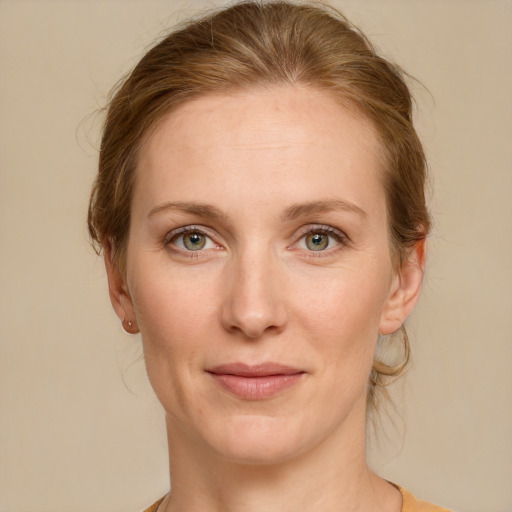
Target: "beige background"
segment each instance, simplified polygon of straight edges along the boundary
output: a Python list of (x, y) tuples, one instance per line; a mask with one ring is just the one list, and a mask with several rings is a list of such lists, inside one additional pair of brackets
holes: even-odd
[[(125, 335), (110, 308), (102, 263), (88, 247), (84, 224), (88, 192), (95, 170), (99, 118), (85, 117), (104, 102), (108, 89), (166, 26), (195, 12), (205, 2), (149, 1), (12, 1), (0, 2), (0, 512), (129, 512), (147, 506), (167, 489), (167, 457), (162, 413), (146, 381), (137, 337)], [(415, 85), (420, 111), (418, 122), (432, 166), (433, 211), (437, 222), (430, 242), (430, 258), (423, 299), (409, 325), (414, 343), (414, 365), (406, 381), (397, 388), (397, 402), (403, 419), (372, 450), (372, 460), (381, 473), (423, 497), (463, 512), (503, 512), (512, 510), (512, 262), (512, 178), (511, 153), (512, 119), (512, 2), (503, 0), (340, 0), (335, 3), (385, 52), (426, 85), (432, 95)]]

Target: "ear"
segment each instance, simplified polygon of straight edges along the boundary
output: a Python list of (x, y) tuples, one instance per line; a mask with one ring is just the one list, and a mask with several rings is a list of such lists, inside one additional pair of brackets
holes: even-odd
[(111, 242), (104, 243), (104, 258), (108, 281), (109, 293), (112, 305), (115, 312), (121, 321), (125, 331), (131, 334), (137, 334), (139, 331), (136, 321), (134, 307), (128, 289), (125, 276), (120, 270), (118, 265), (115, 261), (113, 255), (113, 248)]
[(383, 335), (394, 333), (400, 328), (414, 308), (419, 298), (421, 289), (425, 266), (426, 252), (426, 240), (420, 240), (414, 247), (403, 264), (394, 277), (390, 292), (381, 316), (379, 327), (379, 333)]

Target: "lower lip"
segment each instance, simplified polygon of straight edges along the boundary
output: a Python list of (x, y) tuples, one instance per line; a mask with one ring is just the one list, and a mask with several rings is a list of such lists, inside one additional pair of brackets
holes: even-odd
[(241, 398), (248, 400), (260, 400), (272, 397), (298, 383), (304, 374), (302, 373), (287, 375), (275, 375), (251, 377), (245, 377), (236, 375), (224, 374), (211, 374), (222, 387), (231, 393)]

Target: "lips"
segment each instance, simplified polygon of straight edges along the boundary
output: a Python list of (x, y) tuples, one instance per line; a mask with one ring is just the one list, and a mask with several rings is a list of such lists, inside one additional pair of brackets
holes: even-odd
[(207, 371), (222, 388), (232, 394), (240, 398), (247, 400), (260, 400), (270, 398), (300, 382), (305, 372), (302, 370), (277, 363), (271, 362), (257, 365), (249, 365), (242, 363), (235, 363), (220, 365), (208, 370)]

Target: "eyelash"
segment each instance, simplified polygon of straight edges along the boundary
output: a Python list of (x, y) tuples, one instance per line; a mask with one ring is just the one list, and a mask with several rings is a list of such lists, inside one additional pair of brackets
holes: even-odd
[[(328, 248), (316, 251), (312, 250), (305, 250), (306, 256), (312, 258), (323, 257), (331, 255), (335, 252), (342, 250), (350, 244), (350, 238), (343, 232), (329, 225), (311, 225), (302, 229), (296, 242), (294, 242), (290, 248), (297, 244), (307, 236), (311, 234), (322, 234), (334, 238), (339, 245), (333, 248)], [(186, 255), (187, 257), (198, 258), (204, 253), (204, 248), (196, 251), (180, 249), (171, 243), (188, 233), (197, 233), (207, 238), (219, 248), (223, 247), (214, 241), (211, 235), (203, 228), (198, 226), (190, 225), (175, 230), (167, 234), (164, 239), (164, 244), (167, 249), (173, 252)]]

